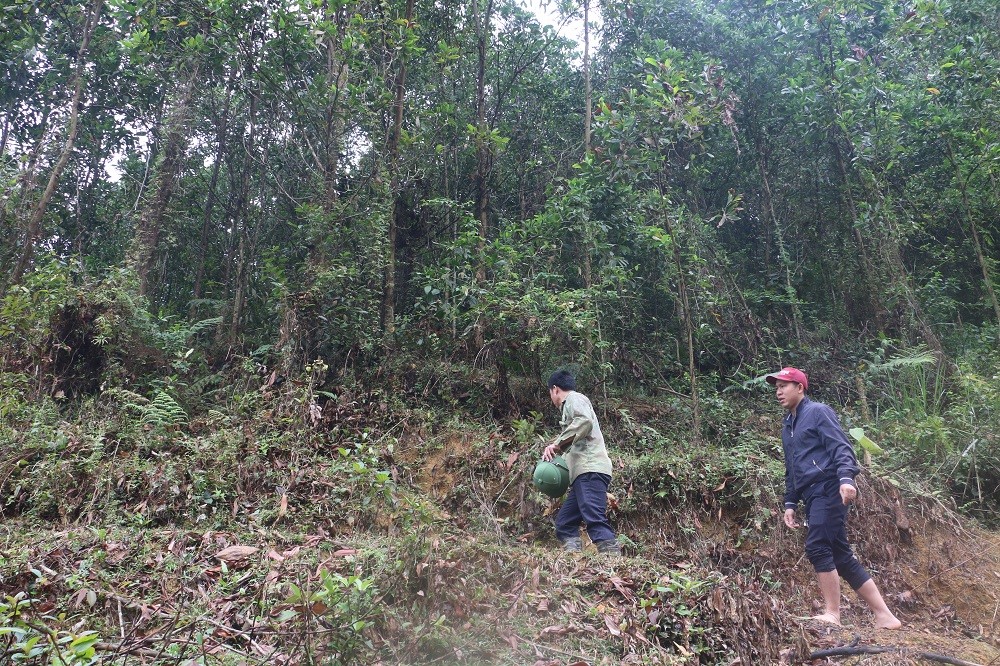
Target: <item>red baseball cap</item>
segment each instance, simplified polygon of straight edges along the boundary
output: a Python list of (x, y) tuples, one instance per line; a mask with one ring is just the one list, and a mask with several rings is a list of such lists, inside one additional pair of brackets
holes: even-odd
[(774, 385), (778, 381), (796, 382), (802, 384), (804, 390), (808, 390), (808, 380), (806, 374), (802, 371), (793, 367), (786, 367), (777, 372), (766, 375), (765, 378), (768, 383)]

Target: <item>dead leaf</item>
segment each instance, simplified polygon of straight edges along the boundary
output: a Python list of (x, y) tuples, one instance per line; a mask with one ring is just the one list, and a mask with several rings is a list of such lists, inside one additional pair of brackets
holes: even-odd
[(539, 636), (552, 635), (556, 635), (560, 636), (565, 634), (570, 633), (571, 629), (563, 625), (552, 625), (542, 629), (539, 633)]
[(617, 621), (610, 615), (605, 615), (604, 617), (605, 623), (612, 635), (616, 636), (620, 636), (622, 633)]
[(635, 596), (631, 589), (628, 586), (619, 576), (613, 576), (609, 579), (618, 592), (629, 601), (634, 600)]
[(266, 389), (272, 386), (276, 380), (277, 376), (277, 370), (273, 370), (265, 384), (260, 388)]
[(516, 452), (512, 452), (509, 456), (506, 462), (506, 470), (510, 470), (519, 458), (520, 453)]
[(283, 517), (287, 514), (288, 506), (288, 497), (286, 493), (282, 493), (279, 506), (278, 515), (279, 518)]
[(237, 545), (235, 546), (230, 546), (216, 553), (215, 558), (227, 563), (236, 562), (245, 559), (258, 552), (258, 548), (250, 546), (243, 546)]

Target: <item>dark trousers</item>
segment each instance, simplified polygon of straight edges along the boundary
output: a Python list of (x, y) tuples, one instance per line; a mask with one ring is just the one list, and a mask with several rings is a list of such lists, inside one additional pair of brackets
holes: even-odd
[(594, 543), (617, 538), (607, 518), (607, 491), (611, 479), (609, 475), (591, 472), (578, 475), (574, 480), (557, 516), (555, 525), (557, 537), (562, 541), (571, 538), (578, 538), (581, 523), (586, 523), (588, 535)]
[(846, 523), (849, 506), (843, 504), (839, 491), (840, 480), (835, 478), (818, 482), (805, 491), (804, 495), (808, 524), (805, 551), (816, 572), (823, 573), (835, 570), (855, 591), (870, 579), (870, 575), (858, 561), (847, 540)]

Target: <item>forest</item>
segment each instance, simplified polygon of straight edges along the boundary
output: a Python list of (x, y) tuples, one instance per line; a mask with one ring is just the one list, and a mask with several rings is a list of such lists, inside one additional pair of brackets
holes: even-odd
[[(996, 274), (1000, 267), (1000, 4), (983, 0), (388, 0), (0, 0), (0, 662), (57, 665), (486, 664), (983, 664), (1000, 662), (1000, 304)], [(834, 407), (863, 464), (850, 539), (905, 624), (899, 635), (872, 634), (862, 605), (848, 605), (842, 633), (809, 624), (818, 593), (799, 536), (780, 525), (782, 483), (781, 410), (763, 376), (786, 365), (807, 370), (811, 396)], [(560, 554), (551, 523), (557, 505), (531, 486), (531, 470), (559, 427), (545, 381), (557, 368), (570, 370), (602, 419), (615, 469), (609, 497), (623, 557)]]

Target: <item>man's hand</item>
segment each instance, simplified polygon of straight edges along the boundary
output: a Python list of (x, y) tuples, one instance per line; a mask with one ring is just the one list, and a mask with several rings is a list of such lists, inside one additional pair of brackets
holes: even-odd
[(799, 528), (801, 525), (796, 519), (796, 514), (795, 509), (789, 508), (785, 510), (783, 518), (785, 524), (788, 528), (793, 529)]
[(844, 505), (849, 505), (857, 498), (857, 491), (856, 487), (850, 484), (844, 483), (840, 485), (840, 494)]
[(542, 459), (546, 461), (550, 461), (554, 459), (560, 452), (557, 444), (554, 443), (547, 446), (544, 450), (542, 455)]

